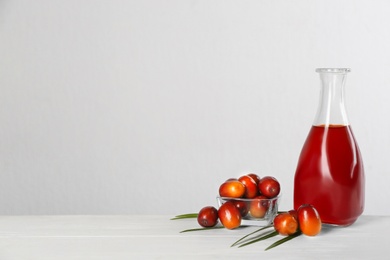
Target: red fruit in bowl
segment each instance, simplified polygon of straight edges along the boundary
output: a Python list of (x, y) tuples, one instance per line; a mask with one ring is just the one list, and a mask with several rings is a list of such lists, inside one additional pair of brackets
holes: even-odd
[(247, 202), (242, 200), (236, 200), (232, 199), (234, 200), (230, 200), (236, 207), (240, 212), (241, 216), (244, 217), (248, 214), (249, 209), (248, 208)]
[(259, 195), (252, 199), (249, 209), (251, 216), (255, 218), (263, 218), (266, 214), (269, 208), (269, 206), (270, 200), (266, 197), (262, 195)]
[(249, 199), (253, 198), (258, 195), (258, 190), (257, 185), (254, 179), (248, 175), (242, 175), (238, 180), (242, 183), (243, 183), (246, 189), (245, 190), (244, 197)]
[(267, 176), (262, 178), (258, 184), (258, 188), (260, 193), (265, 196), (269, 198), (273, 198), (279, 195), (280, 191), (280, 185), (276, 178), (269, 176)]
[(239, 179), (236, 178), (230, 178), (225, 181), (234, 181), (232, 180), (236, 181)]
[(258, 177), (260, 176), (254, 173), (248, 173), (250, 174), (246, 174), (251, 177), (253, 178), (251, 179), (254, 179), (256, 183), (257, 185), (258, 183), (261, 179), (262, 178)]
[(222, 198), (223, 197), (240, 198), (244, 196), (245, 192), (245, 188), (246, 189), (244, 184), (237, 180), (229, 180), (231, 181), (227, 181), (222, 184), (219, 189), (219, 194)]

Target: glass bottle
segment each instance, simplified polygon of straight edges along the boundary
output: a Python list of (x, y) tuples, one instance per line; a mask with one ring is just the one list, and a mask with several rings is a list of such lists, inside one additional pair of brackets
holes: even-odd
[(296, 209), (303, 204), (312, 204), (318, 211), (323, 223), (332, 225), (345, 226), (352, 224), (362, 214), (364, 207), (364, 192), (365, 181), (363, 164), (360, 152), (347, 117), (344, 101), (345, 97), (344, 92), (346, 76), (350, 69), (321, 68), (315, 70), (320, 74), (321, 86), (319, 105), (315, 119), (301, 152), (297, 166), (294, 181), (294, 208)]

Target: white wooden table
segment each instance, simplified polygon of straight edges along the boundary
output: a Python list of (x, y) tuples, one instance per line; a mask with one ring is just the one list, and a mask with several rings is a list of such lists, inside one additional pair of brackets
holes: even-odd
[(265, 248), (280, 237), (276, 237), (241, 248), (229, 247), (233, 242), (257, 228), (251, 227), (232, 230), (220, 229), (183, 233), (179, 232), (185, 229), (198, 227), (195, 219), (175, 220), (170, 220), (171, 216), (154, 216), (133, 215), (129, 216), (0, 216), (0, 260), (35, 259), (205, 259), (376, 259), (390, 259), (390, 216), (361, 216), (356, 223), (346, 228), (324, 228), (320, 235), (313, 237), (300, 236), (280, 246), (265, 252)]

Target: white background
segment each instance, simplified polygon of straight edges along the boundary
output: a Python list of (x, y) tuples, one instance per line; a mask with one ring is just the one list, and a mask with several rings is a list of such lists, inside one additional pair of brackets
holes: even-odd
[(207, 205), (215, 205), (219, 185), (226, 179), (250, 172), (275, 176), (282, 184), (283, 199), (281, 209), (292, 209), (293, 179), (299, 153), (316, 113), (319, 91), (319, 76), (313, 71), (318, 67), (349, 67), (353, 71), (348, 75), (346, 93), (349, 118), (363, 156), (366, 173), (366, 214), (389, 214), (390, 180), (390, 121), (388, 115), (390, 108), (390, 1), (314, 1), (264, 0), (242, 1), (198, 1), (194, 0), (158, 1), (92, 0), (88, 1), (0, 0), (0, 214), (176, 214), (194, 212)]

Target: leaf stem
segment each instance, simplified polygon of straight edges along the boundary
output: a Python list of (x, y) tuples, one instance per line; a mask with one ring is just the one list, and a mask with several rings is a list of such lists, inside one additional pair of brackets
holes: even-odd
[(189, 218), (197, 218), (198, 214), (199, 213), (187, 213), (189, 214), (184, 214), (178, 215), (173, 218), (169, 219), (172, 220), (182, 219)]
[(268, 225), (268, 226), (263, 227), (252, 232), (246, 235), (235, 242), (230, 246), (232, 247), (236, 245), (246, 238), (256, 233), (266, 229), (272, 227), (272, 225)]
[(225, 228), (222, 226), (214, 226), (216, 227), (201, 228), (196, 228), (184, 230), (179, 233), (182, 233), (196, 231), (208, 230), (212, 229), (216, 229)]
[(279, 234), (278, 233), (277, 231), (273, 231), (269, 232), (263, 235), (258, 238), (251, 240), (248, 242), (240, 245), (237, 247), (241, 247), (249, 245), (256, 242), (270, 238), (275, 236)]
[(266, 251), (273, 248), (286, 242), (293, 239), (294, 238), (299, 237), (297, 236), (301, 235), (301, 232), (297, 232), (293, 234), (283, 238), (275, 242), (265, 249), (265, 251)]

